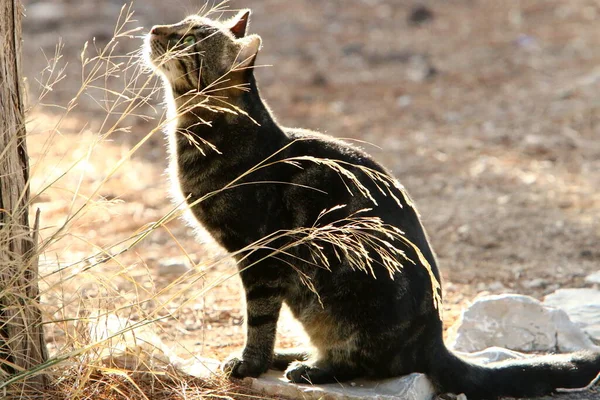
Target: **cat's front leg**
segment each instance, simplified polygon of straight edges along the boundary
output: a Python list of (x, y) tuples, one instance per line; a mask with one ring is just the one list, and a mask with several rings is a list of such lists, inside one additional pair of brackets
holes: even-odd
[(276, 282), (266, 280), (262, 282), (250, 279), (242, 271), (242, 281), (244, 285), (246, 300), (246, 324), (247, 332), (245, 346), (241, 358), (233, 357), (223, 364), (222, 369), (227, 373), (236, 378), (251, 377), (256, 377), (268, 370), (272, 361), (276, 332), (276, 326), (282, 304), (281, 289)]

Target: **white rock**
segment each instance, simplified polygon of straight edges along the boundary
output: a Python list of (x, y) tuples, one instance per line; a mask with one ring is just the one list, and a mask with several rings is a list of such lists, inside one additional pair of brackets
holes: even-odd
[(396, 98), (396, 103), (398, 107), (403, 108), (410, 106), (412, 102), (412, 97), (409, 95), (403, 95)]
[(155, 333), (151, 326), (144, 323), (136, 322), (113, 314), (109, 311), (97, 310), (89, 315), (87, 326), (91, 342), (102, 342), (93, 353), (103, 363), (108, 366), (134, 370), (153, 370), (178, 363), (179, 359), (171, 349), (163, 343), (159, 336)]
[(157, 271), (160, 276), (177, 275), (182, 275), (186, 273), (192, 269), (191, 263), (187, 257), (179, 257), (175, 258), (164, 259), (160, 260), (158, 264), (158, 271)]
[(476, 352), (494, 346), (499, 346), (518, 351), (529, 352), (535, 351), (546, 352), (569, 352), (584, 349), (598, 349), (591, 341), (568, 317), (562, 310), (546, 307), (539, 301), (531, 297), (512, 294), (480, 297), (468, 309), (464, 311), (462, 317), (452, 329), (456, 332), (455, 341), (449, 345), (452, 349), (463, 352)]
[(220, 369), (220, 361), (215, 359), (197, 357), (185, 360), (183, 359), (178, 359), (172, 364), (179, 370), (187, 374), (198, 378), (207, 379), (215, 376), (221, 374)]
[[(245, 378), (243, 383), (268, 398), (275, 397), (296, 398), (306, 400), (332, 399), (357, 400), (431, 400), (436, 394), (432, 385), (426, 375), (417, 373), (390, 379), (373, 381), (358, 379), (350, 382), (320, 385), (301, 385), (291, 383), (285, 379), (282, 372), (272, 370), (258, 378)], [(215, 374), (221, 374), (218, 360), (202, 358), (195, 358), (187, 360), (175, 360), (174, 366), (181, 371), (190, 375), (206, 379)], [(487, 356), (483, 355), (481, 359), (485, 360)]]
[(536, 278), (524, 282), (522, 283), (524, 287), (529, 288), (539, 288), (545, 286), (547, 283), (547, 281), (541, 278)]
[(66, 13), (66, 6), (57, 2), (45, 1), (43, 2), (33, 3), (26, 8), (26, 17), (28, 18), (36, 23), (42, 23), (40, 24), (58, 22), (65, 17)]
[(381, 400), (431, 400), (435, 394), (434, 388), (428, 378), (423, 374), (415, 373), (401, 377), (375, 381), (361, 380), (356, 380), (352, 382), (320, 385), (300, 385), (287, 382), (280, 371), (271, 371), (257, 379), (249, 378), (245, 380), (251, 388), (267, 396), (277, 396), (307, 400), (331, 399), (342, 400), (374, 399)]
[(585, 282), (589, 283), (600, 284), (600, 270), (596, 272), (589, 275), (585, 278)]
[(600, 290), (594, 289), (560, 289), (545, 297), (544, 304), (559, 308), (567, 313), (570, 319), (575, 323), (596, 342), (600, 344)]

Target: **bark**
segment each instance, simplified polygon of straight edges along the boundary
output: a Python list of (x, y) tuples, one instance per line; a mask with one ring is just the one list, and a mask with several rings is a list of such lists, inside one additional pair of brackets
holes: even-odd
[[(46, 349), (44, 341), (37, 282), (37, 231), (29, 228), (29, 169), (27, 152), (21, 69), (21, 20), (23, 8), (19, 0), (0, 0), (0, 383), (19, 373), (33, 368), (46, 360)], [(17, 381), (3, 390), (9, 390), (0, 394), (14, 398), (25, 398), (43, 395), (47, 378), (43, 373), (34, 375)]]

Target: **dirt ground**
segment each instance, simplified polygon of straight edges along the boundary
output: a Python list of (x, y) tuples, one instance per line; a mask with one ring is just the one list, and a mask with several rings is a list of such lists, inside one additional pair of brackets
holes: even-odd
[[(397, 176), (415, 200), (438, 256), (444, 279), (444, 323), (450, 327), (465, 306), (480, 293), (520, 293), (540, 298), (560, 287), (587, 287), (584, 277), (600, 267), (600, 1), (531, 1), (455, 0), (451, 1), (309, 0), (259, 0), (251, 2), (230, 1), (229, 8), (252, 7), (251, 31), (263, 39), (257, 78), (263, 95), (282, 124), (314, 129), (339, 137), (365, 141), (364, 147)], [(61, 36), (68, 76), (30, 113), (30, 150), (34, 167), (32, 185), (42, 212), (43, 236), (48, 239), (83, 197), (97, 203), (69, 225), (68, 235), (48, 248), (41, 266), (45, 308), (50, 319), (61, 320), (84, 314), (92, 308), (116, 310), (132, 318), (165, 317), (156, 323), (163, 340), (182, 356), (224, 357), (243, 346), (242, 316), (237, 277), (212, 285), (235, 272), (234, 264), (210, 240), (195, 240), (191, 228), (174, 220), (113, 261), (88, 268), (68, 265), (128, 237), (145, 224), (156, 221), (172, 209), (168, 196), (164, 142), (158, 131), (121, 167), (104, 182), (112, 169), (158, 122), (130, 117), (131, 131), (115, 134), (91, 147), (103, 130), (103, 113), (97, 98), (84, 97), (49, 143), (50, 132), (60, 118), (61, 109), (47, 104), (66, 105), (81, 83), (79, 59), (83, 43), (95, 37), (98, 47), (110, 40), (123, 1), (28, 1), (24, 23), (25, 67), (33, 105), (41, 87), (36, 81)], [(174, 22), (199, 9), (203, 2), (145, 0), (134, 4), (136, 23), (146, 31), (154, 24)], [(288, 316), (281, 322), (280, 341), (283, 346), (299, 345), (304, 339)], [(67, 321), (48, 329), (53, 351), (60, 351), (68, 332)], [(408, 18), (419, 3), (432, 10), (432, 17), (416, 23)], [(160, 118), (161, 95), (157, 95), (140, 113)], [(181, 269), (169, 272), (167, 264), (184, 265), (191, 260), (196, 266), (180, 281)], [(142, 43), (140, 38), (125, 39), (118, 51), (134, 51)], [(66, 173), (54, 186), (42, 192), (44, 185)], [(84, 159), (67, 173), (68, 165)], [(127, 309), (128, 300), (138, 305)]]

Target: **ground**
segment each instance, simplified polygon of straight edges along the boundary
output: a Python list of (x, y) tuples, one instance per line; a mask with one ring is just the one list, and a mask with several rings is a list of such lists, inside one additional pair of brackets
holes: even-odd
[[(584, 277), (600, 266), (600, 49), (600, 1), (588, 0), (566, 2), (557, 0), (496, 2), (491, 0), (422, 1), (336, 0), (266, 0), (249, 2), (231, 1), (228, 8), (252, 7), (251, 31), (264, 39), (256, 75), (264, 97), (282, 124), (318, 130), (338, 137), (358, 140), (405, 185), (417, 205), (438, 257), (443, 276), (445, 325), (450, 326), (474, 297), (483, 293), (520, 293), (540, 298), (560, 287), (585, 287)], [(60, 238), (48, 246), (41, 264), (43, 300), (48, 317), (57, 320), (89, 315), (93, 309), (113, 310), (135, 320), (152, 317), (163, 340), (182, 356), (224, 357), (243, 346), (241, 295), (233, 262), (209, 240), (195, 238), (192, 229), (177, 219), (152, 233), (139, 244), (110, 262), (97, 264), (94, 260), (70, 265), (126, 238), (170, 211), (163, 135), (158, 131), (129, 157), (130, 149), (155, 127), (162, 114), (160, 93), (138, 112), (155, 120), (131, 116), (118, 125), (132, 128), (98, 140), (108, 129), (101, 99), (94, 95), (80, 98), (77, 108), (61, 119), (64, 110), (49, 104), (66, 106), (81, 84), (80, 54), (85, 41), (91, 41), (88, 50), (105, 45), (111, 39), (122, 1), (28, 1), (24, 29), (24, 64), (32, 105), (29, 122), (34, 201), (42, 211), (42, 239)], [(148, 0), (134, 4), (134, 26), (144, 26), (138, 37), (153, 24), (174, 22), (202, 7), (202, 2)], [(41, 102), (37, 101), (41, 88), (37, 80), (61, 36), (67, 75)], [(72, 331), (67, 320), (47, 329), (52, 351), (60, 351)], [(288, 317), (283, 319), (279, 340), (282, 346), (298, 345), (304, 340)], [(408, 17), (418, 3), (431, 9), (432, 17), (416, 23)], [(141, 45), (140, 37), (121, 38), (117, 52), (133, 51)], [(68, 230), (56, 230), (88, 198), (94, 202), (69, 223)], [(179, 265), (193, 262), (193, 270), (181, 279), (182, 268), (169, 272), (167, 264)], [(60, 177), (50, 190), (41, 189)], [(61, 177), (76, 160), (83, 160)]]

